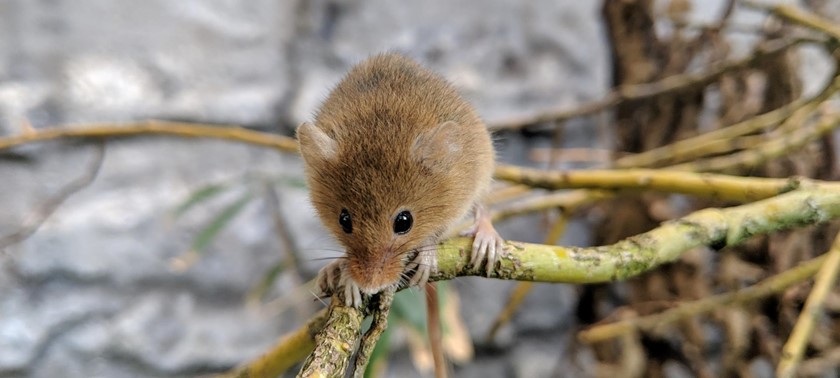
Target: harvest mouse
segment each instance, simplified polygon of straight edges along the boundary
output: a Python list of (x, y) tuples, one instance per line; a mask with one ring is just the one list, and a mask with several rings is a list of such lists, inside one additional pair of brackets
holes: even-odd
[(321, 220), (346, 249), (345, 256), (336, 260), (320, 271), (318, 281), (321, 292), (331, 292), (343, 286), (346, 305), (358, 307), (361, 303), (361, 293), (376, 294), (410, 276), (410, 285), (423, 285), (437, 268), (436, 243), (471, 210), (475, 209), (475, 224), (467, 234), (475, 236), (470, 260), (474, 267), (486, 260), (486, 271), (490, 273), (503, 252), (503, 240), (492, 226), (488, 215), (479, 202), (491, 183), (495, 155), (489, 132), (475, 111), (445, 80), (404, 56), (389, 53), (371, 57), (352, 68), (332, 91), (317, 112), (313, 123), (303, 123), (297, 130), (300, 151), (303, 157), (312, 202)]

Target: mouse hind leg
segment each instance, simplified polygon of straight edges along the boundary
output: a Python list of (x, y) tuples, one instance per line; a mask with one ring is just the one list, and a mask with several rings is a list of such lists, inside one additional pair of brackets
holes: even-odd
[(469, 229), (463, 232), (461, 236), (473, 236), (474, 240), (472, 245), (470, 266), (476, 267), (486, 260), (486, 275), (489, 277), (494, 270), (497, 263), (505, 252), (505, 247), (504, 240), (497, 232), (492, 224), (491, 218), (489, 213), (483, 205), (476, 203), (474, 207), (475, 211), (475, 220), (473, 226)]

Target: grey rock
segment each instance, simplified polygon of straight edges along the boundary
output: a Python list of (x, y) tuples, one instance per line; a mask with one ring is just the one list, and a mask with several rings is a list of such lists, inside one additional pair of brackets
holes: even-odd
[[(592, 2), (560, 5), (549, 1), (526, 2), (508, 1), (474, 2), (468, 1), (438, 1), (402, 4), (396, 8), (386, 1), (353, 2), (314, 1), (307, 3), (306, 22), (300, 37), (294, 43), (305, 46), (307, 53), (294, 56), (301, 71), (303, 88), (319, 88), (324, 79), (324, 71), (343, 72), (351, 65), (373, 53), (390, 50), (402, 51), (425, 63), (451, 80), (478, 108), (480, 114), (490, 122), (565, 104), (572, 105), (583, 99), (594, 97), (604, 92), (607, 85), (606, 51), (600, 26), (596, 22), (599, 4)], [(310, 94), (317, 90), (306, 90), (292, 111), (293, 117), (302, 117), (320, 101), (316, 96)], [(334, 75), (328, 81), (338, 80)]]

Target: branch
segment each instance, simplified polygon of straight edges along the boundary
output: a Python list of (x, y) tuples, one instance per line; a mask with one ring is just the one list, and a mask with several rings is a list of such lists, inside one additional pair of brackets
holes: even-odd
[(19, 243), (35, 233), (41, 226), (69, 197), (90, 185), (97, 177), (104, 160), (105, 152), (105, 144), (100, 144), (96, 150), (96, 154), (88, 167), (82, 175), (74, 180), (64, 187), (55, 195), (42, 203), (37, 210), (33, 211), (18, 230), (6, 235), (0, 236), (0, 251), (11, 245)]
[(372, 322), (369, 329), (361, 339), (356, 358), (354, 370), (354, 377), (360, 378), (363, 377), (372, 352), (378, 340), (387, 327), (387, 321), (395, 293), (395, 288), (390, 288), (377, 295), (375, 303), (376, 307), (373, 313)]
[(813, 277), (826, 262), (826, 254), (803, 263), (796, 267), (766, 279), (750, 287), (709, 297), (695, 301), (680, 304), (676, 307), (657, 314), (640, 317), (627, 318), (616, 322), (594, 326), (578, 333), (578, 339), (587, 343), (592, 343), (606, 340), (635, 332), (640, 330), (651, 332), (688, 317), (695, 316), (714, 311), (728, 305), (742, 305), (783, 291), (795, 285), (803, 282)]
[(734, 139), (766, 129), (778, 124), (789, 118), (794, 119), (800, 119), (808, 115), (820, 104), (827, 100), (840, 89), (840, 75), (835, 74), (833, 79), (816, 95), (810, 98), (800, 98), (781, 107), (732, 125), (682, 140), (663, 146), (617, 159), (614, 165), (621, 168), (642, 167), (652, 167), (657, 164), (670, 160), (688, 160), (705, 155), (708, 150), (713, 149), (715, 144), (720, 143), (730, 144)]
[(255, 131), (233, 126), (198, 124), (150, 120), (135, 123), (115, 124), (103, 124), (84, 126), (71, 126), (43, 128), (9, 137), (0, 138), (0, 150), (30, 143), (66, 138), (90, 138), (99, 139), (103, 138), (151, 135), (164, 135), (194, 138), (209, 138), (235, 141), (274, 149), (287, 152), (297, 152), (297, 144), (294, 138), (263, 132)]
[(587, 170), (558, 172), (524, 168), (513, 166), (501, 165), (496, 168), (495, 177), (499, 179), (540, 188), (551, 189), (590, 188), (606, 190), (627, 189), (641, 189), (680, 193), (732, 201), (746, 202), (767, 198), (805, 186), (813, 185), (840, 191), (840, 183), (813, 180), (799, 177), (784, 179), (733, 176), (707, 173), (699, 173), (664, 170), (638, 169), (616, 170)]
[[(676, 260), (685, 251), (704, 245), (717, 249), (739, 244), (753, 236), (810, 224), (820, 223), (840, 218), (840, 191), (815, 185), (753, 203), (724, 209), (704, 209), (677, 220), (666, 223), (651, 231), (628, 238), (612, 245), (597, 247), (567, 247), (532, 244), (508, 241), (506, 246), (513, 251), (505, 255), (489, 277), (502, 279), (562, 283), (601, 283), (627, 279), (653, 269), (662, 264)], [(343, 375), (355, 341), (359, 338), (363, 314), (357, 310), (342, 306), (343, 301), (334, 300), (329, 307), (330, 314), (325, 327), (331, 331), (319, 335), (316, 344), (319, 348), (309, 357), (334, 363), (311, 367), (300, 374), (304, 376), (325, 375)], [(472, 241), (468, 238), (455, 238), (438, 245), (439, 271), (431, 277), (432, 281), (447, 280), (459, 276), (485, 276), (484, 267), (469, 267), (469, 251)], [(295, 350), (309, 344), (297, 339), (293, 339), (278, 346), (267, 355), (276, 355), (276, 349)], [(322, 357), (327, 350), (336, 353), (336, 357)]]
[(827, 255), (823, 255), (825, 261), (818, 273), (812, 290), (808, 297), (797, 321), (788, 339), (783, 348), (777, 370), (777, 377), (794, 377), (798, 366), (801, 361), (806, 346), (813, 332), (816, 322), (823, 312), (823, 304), (826, 298), (833, 288), (840, 270), (840, 237), (837, 237), (831, 249)]
[(825, 34), (837, 40), (840, 40), (840, 28), (832, 21), (820, 17), (812, 13), (804, 11), (796, 7), (789, 5), (776, 5), (764, 4), (756, 1), (748, 0), (742, 0), (742, 3), (750, 7), (769, 11), (779, 17)]
[[(609, 246), (591, 247), (567, 247), (511, 242), (507, 244), (512, 253), (505, 255), (490, 277), (510, 280), (584, 284), (589, 283), (603, 283), (626, 279), (650, 270), (662, 264), (676, 260), (686, 250), (705, 245), (717, 249), (741, 243), (752, 236), (805, 225), (820, 223), (840, 217), (840, 189), (816, 187), (797, 190), (764, 200), (740, 206), (722, 209), (709, 208), (692, 213), (680, 219), (668, 222), (653, 230), (628, 238)], [(435, 280), (451, 279), (457, 276), (485, 275), (483, 267), (468, 268), (470, 238), (456, 238), (439, 245), (437, 251), (439, 258), (439, 272), (431, 277)]]
[(753, 66), (758, 62), (766, 58), (783, 52), (789, 48), (805, 42), (815, 42), (810, 39), (786, 39), (770, 41), (759, 46), (755, 51), (744, 58), (717, 64), (706, 72), (681, 74), (668, 77), (655, 82), (640, 84), (629, 84), (616, 87), (600, 100), (572, 106), (566, 106), (537, 115), (515, 118), (498, 122), (488, 125), (490, 130), (519, 129), (529, 125), (546, 122), (559, 122), (569, 119), (593, 114), (603, 111), (622, 102), (648, 99), (654, 97), (706, 86), (728, 73)]
[(751, 149), (723, 156), (689, 162), (669, 167), (668, 169), (694, 171), (719, 172), (729, 172), (744, 169), (748, 169), (775, 158), (783, 156), (817, 139), (840, 126), (840, 114), (830, 113), (814, 124), (799, 126), (783, 137), (772, 139)]
[(316, 334), (312, 336), (314, 340), (314, 350), (310, 353), (297, 377), (334, 377), (343, 376), (347, 369), (357, 341), (361, 333), (362, 321), (366, 314), (355, 308), (343, 306), (343, 301), (333, 299), (328, 308), (328, 317), (322, 329), (317, 330)]

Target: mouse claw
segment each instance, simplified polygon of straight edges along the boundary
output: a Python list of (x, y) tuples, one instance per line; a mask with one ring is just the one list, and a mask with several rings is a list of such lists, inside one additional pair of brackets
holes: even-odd
[(316, 287), (319, 295), (330, 296), (340, 284), (337, 280), (341, 275), (344, 270), (345, 265), (343, 260), (336, 260), (321, 268), (316, 279)]
[(418, 252), (416, 257), (405, 267), (408, 270), (416, 269), (409, 282), (409, 286), (425, 286), (432, 273), (437, 272), (437, 266), (438, 264), (436, 250), (430, 247), (426, 247), (429, 248)]
[(333, 294), (342, 287), (346, 306), (358, 308), (362, 305), (361, 291), (357, 284), (352, 280), (346, 268), (346, 261), (344, 259), (334, 261), (324, 267), (320, 270), (316, 279), (318, 294), (327, 296)]
[(344, 287), (344, 298), (346, 306), (351, 307), (358, 308), (362, 306), (362, 302), (361, 291), (357, 284), (350, 278), (349, 274), (345, 273), (347, 271), (342, 269), (340, 281), (340, 285)]
[(492, 225), (489, 216), (483, 208), (479, 206), (476, 210), (476, 219), (475, 223), (471, 229), (467, 231), (465, 236), (474, 236), (471, 253), (470, 266), (475, 267), (480, 265), (482, 261), (486, 261), (485, 270), (488, 277), (494, 271), (496, 263), (500, 260), (502, 256), (506, 251), (504, 241)]

